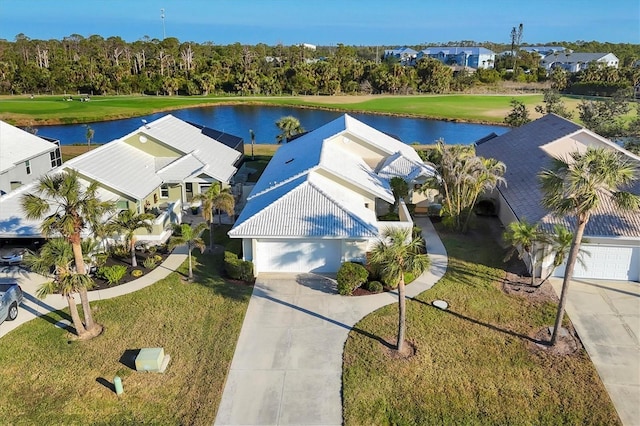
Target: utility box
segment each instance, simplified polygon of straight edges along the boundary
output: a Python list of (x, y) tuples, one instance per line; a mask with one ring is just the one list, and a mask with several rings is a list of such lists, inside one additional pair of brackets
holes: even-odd
[(163, 348), (142, 348), (137, 356), (135, 360), (135, 366), (137, 371), (152, 372), (164, 372), (168, 364), (170, 359), (169, 355), (165, 355)]

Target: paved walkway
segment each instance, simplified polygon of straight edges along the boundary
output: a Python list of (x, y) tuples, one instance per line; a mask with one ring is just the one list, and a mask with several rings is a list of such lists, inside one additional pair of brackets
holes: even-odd
[[(216, 419), (216, 425), (342, 425), (341, 377), (343, 348), (349, 332), (358, 321), (371, 312), (385, 305), (397, 302), (397, 293), (385, 293), (363, 297), (346, 297), (337, 295), (334, 280), (313, 274), (291, 275), (262, 274), (257, 280), (242, 327)], [(432, 264), (432, 268), (406, 287), (408, 297), (413, 297), (434, 285), (446, 271), (447, 261), (445, 250), (429, 219), (417, 219), (417, 225), (422, 227)]]
[[(640, 425), (640, 284), (625, 281), (583, 280), (576, 279), (571, 282), (566, 307), (566, 311), (605, 386), (624, 425)], [(562, 280), (554, 278), (551, 282), (557, 294), (560, 295)]]
[[(13, 321), (4, 321), (0, 326), (0, 337), (1, 337), (28, 321), (54, 311), (66, 308), (68, 305), (65, 298), (60, 295), (50, 295), (41, 300), (36, 297), (38, 286), (50, 279), (43, 276), (29, 272), (18, 266), (0, 268), (0, 279), (16, 279), (24, 293), (24, 300), (20, 307), (18, 317)], [(88, 291), (90, 301), (107, 299), (130, 293), (139, 290), (155, 283), (177, 269), (186, 259), (186, 247), (177, 247), (162, 264), (147, 274), (131, 282), (102, 290)], [(78, 304), (81, 302), (77, 294), (75, 298)]]

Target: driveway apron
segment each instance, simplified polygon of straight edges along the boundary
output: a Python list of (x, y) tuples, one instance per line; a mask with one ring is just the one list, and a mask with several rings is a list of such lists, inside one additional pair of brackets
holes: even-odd
[[(245, 317), (216, 419), (216, 425), (342, 425), (341, 377), (343, 348), (350, 329), (365, 315), (383, 306), (398, 301), (396, 292), (360, 297), (338, 296), (334, 279), (312, 274), (263, 274), (258, 277)], [(446, 251), (428, 219), (419, 219), (416, 224), (422, 227), (432, 264), (432, 268), (407, 287), (407, 296), (412, 297), (428, 289), (440, 279), (446, 270)]]

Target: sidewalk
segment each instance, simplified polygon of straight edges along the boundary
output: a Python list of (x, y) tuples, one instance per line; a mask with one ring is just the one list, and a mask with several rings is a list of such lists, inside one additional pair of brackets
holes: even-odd
[[(16, 280), (24, 292), (24, 299), (19, 310), (18, 317), (13, 321), (4, 321), (0, 326), (0, 337), (1, 337), (25, 323), (33, 319), (57, 310), (65, 309), (68, 305), (66, 299), (60, 295), (50, 295), (42, 300), (36, 297), (38, 286), (50, 279), (43, 276), (29, 272), (22, 268), (14, 266), (2, 268), (0, 272), (0, 278), (11, 278)], [(90, 301), (109, 299), (136, 291), (151, 285), (167, 276), (181, 265), (187, 257), (187, 250), (185, 246), (180, 246), (173, 251), (162, 264), (147, 274), (131, 282), (106, 289), (88, 292)], [(80, 305), (80, 297), (76, 294), (75, 299)]]

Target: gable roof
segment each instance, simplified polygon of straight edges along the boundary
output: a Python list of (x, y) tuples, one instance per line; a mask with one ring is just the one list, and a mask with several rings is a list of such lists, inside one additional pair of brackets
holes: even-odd
[(573, 52), (566, 53), (564, 52), (559, 52), (559, 54), (552, 53), (546, 56), (542, 59), (542, 63), (550, 63), (554, 62), (567, 63), (578, 63), (576, 62), (587, 63), (594, 62), (603, 60), (608, 56), (612, 57), (609, 59), (618, 60), (616, 56), (611, 53), (595, 53)]
[[(574, 219), (570, 217), (557, 218), (541, 205), (542, 195), (538, 182), (538, 173), (549, 166), (552, 156), (563, 156), (572, 151), (583, 150), (590, 144), (607, 147), (618, 151), (640, 166), (640, 159), (612, 142), (572, 122), (554, 114), (550, 114), (514, 129), (507, 133), (484, 141), (476, 146), (476, 153), (484, 157), (494, 158), (506, 164), (505, 178), (508, 185), (498, 189), (519, 220), (526, 219), (530, 222), (539, 222), (549, 229), (556, 223), (560, 223), (570, 229), (574, 228)], [(585, 232), (585, 236), (600, 237), (640, 237), (640, 212), (620, 212), (610, 200), (605, 199), (591, 217)], [(640, 196), (640, 181), (628, 190)]]
[(451, 46), (435, 46), (433, 47), (428, 47), (420, 51), (423, 55), (436, 55), (440, 53), (447, 55), (457, 55), (462, 53), (466, 53), (468, 55), (494, 55), (495, 53), (487, 48), (481, 47), (473, 47)]
[(26, 161), (45, 153), (50, 152), (58, 148), (56, 144), (46, 140), (5, 122), (0, 120), (0, 173), (3, 173)]
[(139, 128), (134, 134), (139, 132), (154, 138), (184, 154), (193, 153), (207, 165), (206, 173), (215, 179), (224, 182), (229, 182), (237, 170), (236, 163), (243, 155), (239, 152), (214, 138), (217, 136), (221, 138), (224, 134), (224, 139), (229, 139), (227, 134), (210, 129), (193, 125), (169, 114)]
[(340, 143), (326, 143), (337, 139), (345, 143), (357, 143), (371, 146), (403, 158), (420, 159), (413, 148), (345, 114), (329, 123), (282, 146), (271, 160), (247, 200), (247, 204), (229, 234), (235, 238), (264, 237), (371, 238), (377, 235), (377, 219), (374, 211), (366, 206), (357, 191), (365, 193), (372, 199), (378, 198), (392, 203), (394, 199), (388, 181), (373, 171), (362, 158), (343, 148)]

